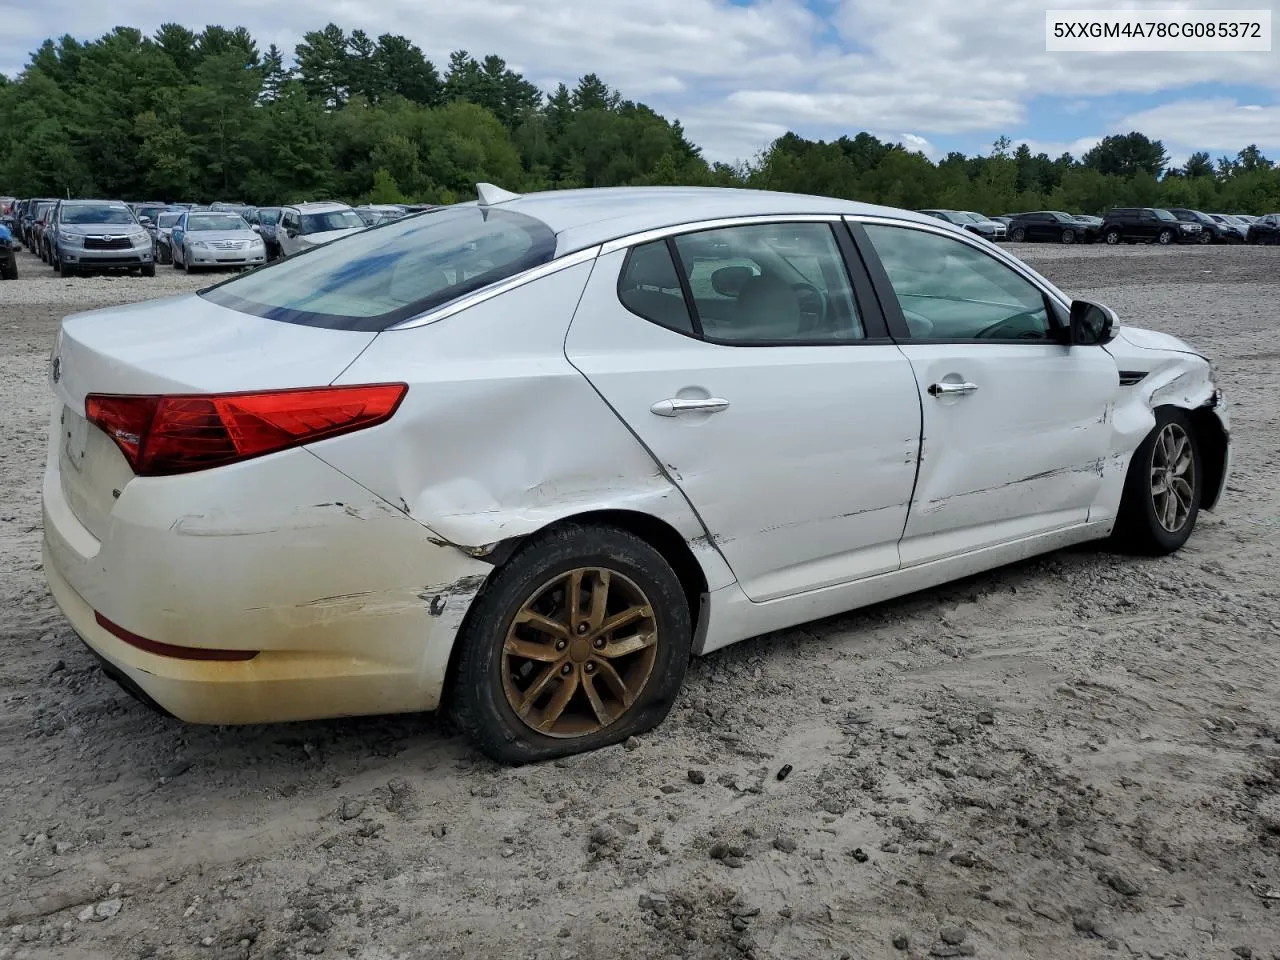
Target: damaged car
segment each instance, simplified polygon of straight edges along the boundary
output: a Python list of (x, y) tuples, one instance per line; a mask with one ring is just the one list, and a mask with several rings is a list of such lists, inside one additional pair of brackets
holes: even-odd
[(186, 296), (80, 313), (62, 321), (48, 375), (55, 402), (43, 490), (43, 568), (58, 606), (110, 675), (140, 699), (190, 723), (235, 724), (444, 709), (487, 755), (506, 763), (537, 761), (612, 744), (656, 727), (670, 710), (692, 656), (1088, 540), (1152, 556), (1176, 551), (1222, 495), (1230, 465), (1228, 414), (1209, 361), (1174, 337), (1121, 324), (1106, 305), (1072, 298), (1004, 249), (922, 214), (821, 197), (709, 188), (586, 189), (519, 195), (482, 183), (476, 199), (359, 232)]

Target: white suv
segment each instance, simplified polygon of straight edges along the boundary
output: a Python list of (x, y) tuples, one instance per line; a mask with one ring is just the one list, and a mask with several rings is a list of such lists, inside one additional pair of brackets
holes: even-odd
[(283, 256), (289, 256), (365, 229), (366, 225), (349, 205), (337, 202), (315, 202), (283, 207), (276, 227), (276, 242)]

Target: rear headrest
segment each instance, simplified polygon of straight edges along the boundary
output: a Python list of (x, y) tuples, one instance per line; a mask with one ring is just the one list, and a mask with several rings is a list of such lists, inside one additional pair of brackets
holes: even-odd
[(743, 286), (754, 274), (750, 267), (743, 265), (721, 267), (713, 272), (710, 278), (712, 286), (716, 293), (726, 297), (737, 298)]

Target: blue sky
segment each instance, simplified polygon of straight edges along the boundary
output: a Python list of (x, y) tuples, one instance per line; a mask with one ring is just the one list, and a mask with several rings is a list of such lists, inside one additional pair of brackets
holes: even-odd
[[(1050, 53), (1045, 50), (1044, 15), (1047, 8), (1269, 9), (1280, 32), (1279, 0), (930, 0), (427, 0), (219, 0), (216, 23), (248, 26), (264, 49), (272, 41), (290, 52), (305, 30), (318, 29), (331, 20), (347, 29), (408, 34), (440, 65), (452, 49), (498, 54), (545, 89), (593, 71), (624, 93), (680, 120), (711, 160), (747, 159), (789, 128), (806, 136), (829, 138), (865, 130), (939, 156), (952, 149), (984, 153), (1001, 134), (1056, 155), (1066, 149), (1078, 154), (1107, 134), (1137, 129), (1163, 140), (1176, 163), (1200, 148), (1216, 157), (1255, 142), (1273, 159), (1280, 159), (1280, 45), (1268, 53)], [(169, 19), (199, 30), (207, 17), (178, 15), (169, 0), (119, 0), (94, 5), (82, 0), (1, 0), (5, 25), (0, 34), (0, 70), (14, 75), (43, 38), (68, 33), (90, 39), (121, 23), (151, 31)]]

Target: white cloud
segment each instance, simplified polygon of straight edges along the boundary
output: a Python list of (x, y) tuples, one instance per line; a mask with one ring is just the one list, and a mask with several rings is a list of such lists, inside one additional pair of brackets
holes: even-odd
[(1153, 138), (1162, 140), (1170, 153), (1188, 154), (1198, 150), (1208, 150), (1216, 155), (1225, 152), (1233, 156), (1244, 146), (1254, 143), (1274, 160), (1280, 159), (1280, 105), (1239, 104), (1226, 98), (1176, 101), (1126, 117), (1122, 126), (1127, 130), (1140, 130)]
[[(1027, 111), (1037, 97), (1068, 97), (1077, 116), (1088, 113), (1094, 96), (1122, 93), (1160, 94), (1195, 84), (1251, 85), (1280, 92), (1280, 44), (1272, 54), (1127, 54), (1047, 53), (1044, 48), (1044, 11), (1048, 8), (1105, 6), (1096, 0), (831, 0), (828, 19), (813, 13), (802, 0), (761, 0), (747, 7), (720, 0), (463, 0), (447, 4), (434, 0), (224, 0), (216, 7), (218, 23), (248, 26), (263, 47), (273, 42), (290, 52), (302, 34), (332, 20), (345, 28), (407, 34), (440, 66), (453, 49), (500, 54), (544, 89), (593, 71), (629, 97), (643, 99), (668, 116), (678, 116), (710, 159), (748, 158), (782, 131), (829, 137), (861, 130), (906, 131), (923, 138), (976, 133), (1016, 132), (1034, 120)], [(19, 0), (22, 9), (10, 10), (0, 42), (0, 70), (15, 72), (44, 36), (59, 34), (70, 23), (80, 38), (94, 37), (123, 22), (152, 32), (165, 20), (186, 19), (163, 0), (117, 0), (110, 4), (89, 4), (81, 0)], [(1190, 128), (1236, 144), (1259, 140), (1275, 121), (1250, 119), (1252, 112), (1238, 107), (1214, 123), (1193, 112)], [(1280, 30), (1280, 0), (1197, 0), (1196, 7), (1270, 6)], [(1175, 121), (1177, 114), (1153, 113), (1153, 122)], [(1191, 6), (1181, 0), (1161, 0), (1161, 6)], [(1263, 105), (1257, 113), (1272, 118), (1275, 108)]]

